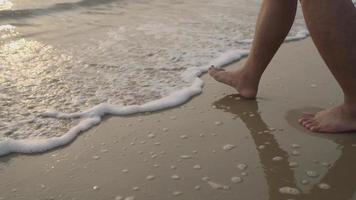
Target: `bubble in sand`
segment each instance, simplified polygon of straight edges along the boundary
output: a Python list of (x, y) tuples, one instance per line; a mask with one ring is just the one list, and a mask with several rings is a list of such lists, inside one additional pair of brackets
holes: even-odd
[(237, 146), (231, 144), (227, 144), (222, 147), (222, 148), (224, 151), (228, 151), (233, 149)]
[(168, 130), (168, 128), (163, 128), (162, 130), (163, 132), (167, 132)]
[(95, 190), (98, 190), (99, 188), (100, 187), (96, 185), (92, 187), (94, 191)]
[(292, 148), (300, 148), (300, 145), (298, 144), (292, 144), (292, 146), (291, 144)]
[(172, 194), (174, 196), (179, 196), (183, 194), (181, 191), (173, 191)]
[(300, 155), (299, 151), (295, 150), (293, 150), (292, 153), (293, 156), (297, 156)]
[(100, 159), (100, 156), (93, 156), (93, 159), (97, 160)]
[(298, 167), (300, 165), (296, 162), (290, 162), (289, 165), (291, 167)]
[(151, 158), (154, 159), (158, 157), (158, 155), (157, 154), (153, 154), (152, 156), (151, 154)]
[(196, 185), (194, 188), (194, 190), (200, 190), (201, 188), (201, 186), (200, 185)]
[(40, 185), (41, 189), (45, 189), (46, 187), (46, 185), (42, 184)]
[(137, 191), (141, 189), (137, 186), (136, 186), (132, 188), (134, 191)]
[(176, 118), (176, 116), (171, 116), (170, 118), (171, 120), (175, 120)]
[(197, 150), (193, 150), (192, 152), (193, 154), (197, 154), (199, 152)]
[(302, 184), (305, 185), (309, 184), (309, 181), (304, 179), (304, 180), (301, 181)]
[(201, 166), (197, 164), (198, 165), (195, 165), (194, 164), (193, 169), (196, 169), (199, 170), (203, 168)]
[(215, 121), (214, 124), (218, 126), (222, 125), (223, 123), (220, 121)]
[(246, 172), (242, 172), (241, 175), (244, 176), (248, 176), (248, 173)]
[(159, 166), (159, 164), (154, 164), (153, 167), (158, 168)]
[(200, 135), (199, 133), (199, 137), (205, 137), (205, 134), (201, 133)]
[(178, 168), (174, 165), (171, 165), (170, 167), (171, 169), (175, 169)]
[(128, 173), (130, 171), (127, 169), (123, 169), (122, 172), (124, 173)]
[(279, 161), (283, 160), (283, 158), (279, 156), (277, 156), (271, 159), (274, 161)]
[(307, 176), (312, 177), (314, 178), (319, 176), (319, 174), (317, 172), (313, 171), (307, 171), (306, 174)]
[(209, 181), (211, 179), (209, 177), (205, 176), (200, 179), (203, 181)]
[(149, 133), (147, 137), (151, 139), (154, 138), (155, 138), (155, 134), (151, 133), (150, 134)]
[(310, 84), (311, 89), (312, 88), (316, 88), (318, 86), (315, 84)]
[(231, 182), (237, 184), (235, 183), (240, 183), (244, 180), (240, 177), (231, 177)]
[(193, 157), (190, 155), (181, 155), (180, 158), (183, 159), (191, 159)]
[(330, 185), (329, 185), (325, 183), (321, 183), (317, 185), (319, 186), (318, 187), (321, 189), (326, 190), (330, 189)]
[(175, 174), (170, 177), (174, 180), (179, 180), (180, 179), (179, 175)]
[(123, 200), (123, 197), (121, 196), (117, 196), (116, 195), (115, 200)]
[(229, 190), (230, 188), (229, 186), (221, 184), (222, 183), (219, 183), (211, 181), (207, 181), (208, 185), (212, 188), (218, 190)]
[(145, 178), (148, 180), (154, 180), (155, 179), (155, 175), (149, 175)]
[(248, 167), (247, 164), (241, 163), (242, 164), (238, 164), (237, 167), (238, 169), (243, 170), (244, 170)]
[(188, 136), (184, 134), (179, 137), (182, 139), (188, 139)]
[(133, 196), (128, 196), (130, 197), (127, 197), (123, 200), (135, 200), (135, 197)]
[(289, 187), (281, 187), (280, 189), (279, 187), (279, 192), (283, 194), (297, 195), (301, 193), (300, 192), (297, 188)]
[(101, 153), (106, 153), (110, 150), (106, 149), (103, 149), (102, 148)]
[(266, 146), (264, 145), (260, 145), (259, 144), (258, 149), (263, 150), (261, 149), (265, 149)]
[(330, 163), (326, 162), (322, 162), (321, 165), (325, 167), (329, 167), (330, 165)]

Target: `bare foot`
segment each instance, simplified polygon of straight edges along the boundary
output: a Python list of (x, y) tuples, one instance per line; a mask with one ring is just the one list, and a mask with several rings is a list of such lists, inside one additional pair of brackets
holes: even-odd
[(306, 128), (314, 132), (335, 133), (345, 132), (356, 131), (356, 115), (355, 108), (351, 108), (345, 105), (340, 106), (321, 111), (315, 114), (305, 113), (299, 120), (300, 124)]
[(216, 68), (213, 66), (211, 66), (208, 71), (211, 76), (217, 81), (228, 85), (236, 89), (242, 97), (249, 98), (255, 98), (257, 94), (259, 80), (260, 78), (259, 77), (254, 75), (250, 76), (249, 76), (241, 70), (231, 71), (225, 71), (224, 69), (220, 69)]

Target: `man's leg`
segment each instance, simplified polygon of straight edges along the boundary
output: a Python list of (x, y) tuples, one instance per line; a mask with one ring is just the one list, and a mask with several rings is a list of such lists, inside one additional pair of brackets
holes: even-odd
[(356, 130), (356, 9), (350, 0), (301, 0), (304, 14), (312, 38), (325, 62), (343, 90), (344, 94), (344, 103), (340, 106), (328, 109), (315, 114), (307, 114), (300, 119), (300, 123), (305, 127), (316, 132), (339, 132), (352, 131)]
[(265, 69), (275, 54), (289, 32), (294, 21), (297, 8), (297, 0), (264, 0), (260, 12), (258, 19), (254, 38), (250, 55), (249, 55), (244, 67), (238, 70), (232, 71), (226, 71), (214, 68), (210, 68), (209, 73), (212, 77), (218, 81), (229, 85), (237, 89), (241, 96), (248, 98), (253, 98), (256, 96), (260, 79)]

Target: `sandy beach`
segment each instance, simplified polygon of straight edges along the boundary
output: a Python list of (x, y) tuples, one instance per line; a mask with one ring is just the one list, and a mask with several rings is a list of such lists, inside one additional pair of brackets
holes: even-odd
[[(310, 38), (301, 41), (284, 44), (268, 68), (260, 84), (259, 97), (255, 100), (245, 100), (240, 98), (233, 89), (216, 82), (207, 75), (202, 76), (205, 83), (203, 93), (182, 106), (168, 110), (125, 117), (107, 117), (103, 123), (82, 134), (73, 142), (67, 146), (38, 155), (10, 155), (0, 158), (0, 199), (18, 200), (43, 199), (112, 200), (117, 199), (154, 200), (182, 199), (187, 200), (238, 200), (321, 199), (339, 200), (356, 199), (355, 191), (356, 187), (356, 157), (356, 136), (351, 134), (318, 134), (307, 131), (299, 126), (297, 120), (302, 112), (319, 110), (340, 103), (342, 99), (341, 92), (319, 55)], [(243, 65), (243, 60), (227, 67), (234, 68)]]

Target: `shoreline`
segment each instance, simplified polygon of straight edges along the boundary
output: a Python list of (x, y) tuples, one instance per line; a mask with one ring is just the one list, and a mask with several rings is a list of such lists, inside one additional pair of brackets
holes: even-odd
[[(353, 172), (356, 162), (354, 158), (356, 137), (352, 135), (330, 135), (310, 133), (298, 125), (297, 118), (303, 111), (320, 109), (334, 105), (342, 100), (341, 92), (313, 45), (311, 40), (308, 38), (298, 42), (284, 44), (272, 62), (261, 81), (259, 97), (255, 100), (242, 100), (234, 90), (216, 82), (206, 75), (201, 76), (205, 83), (204, 93), (183, 105), (164, 111), (121, 117), (105, 117), (104, 122), (79, 136), (77, 140), (62, 148), (58, 148), (45, 153), (32, 155), (14, 154), (0, 158), (0, 178), (5, 184), (0, 184), (0, 197), (8, 199), (114, 199), (119, 196), (126, 197), (133, 196), (137, 199), (236, 199), (288, 199), (351, 199), (355, 192), (356, 178)], [(295, 188), (300, 194), (283, 193), (279, 190), (286, 187)], [(236, 67), (243, 64), (243, 60), (227, 67)], [(326, 190), (319, 188), (322, 183), (331, 187)], [(314, 177), (305, 175), (311, 171), (318, 174)], [(303, 180), (307, 180), (308, 184), (303, 184)]]
[[(79, 123), (73, 127), (72, 127), (63, 135), (59, 137), (54, 137), (47, 139), (28, 139), (16, 140), (9, 138), (0, 141), (0, 156), (2, 156), (13, 153), (18, 153), (29, 154), (45, 152), (65, 145), (75, 140), (80, 133), (90, 130), (92, 127), (101, 123), (103, 117), (107, 115), (118, 116), (125, 116), (148, 112), (153, 112), (170, 109), (184, 104), (190, 101), (194, 97), (200, 94), (203, 90), (204, 83), (200, 76), (204, 75), (207, 72), (209, 67), (213, 65), (218, 68), (233, 64), (248, 56), (249, 52), (250, 51), (237, 49), (225, 52), (205, 66), (199, 67), (193, 67), (189, 68), (181, 74), (182, 81), (188, 82), (192, 85), (181, 89), (159, 99), (140, 105), (120, 106), (103, 103), (81, 112), (73, 113), (64, 113), (55, 111), (51, 111), (43, 113), (39, 116), (60, 119), (80, 119)], [(307, 38), (309, 34), (307, 30), (301, 30), (294, 35), (286, 38), (285, 43), (301, 40)], [(4, 28), (8, 29), (12, 29), (15, 27), (5, 25)], [(249, 39), (246, 43), (251, 43)]]

